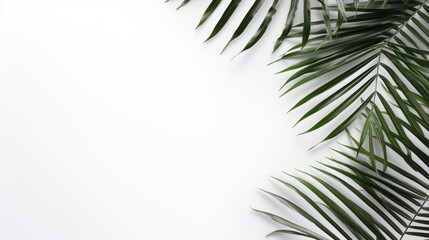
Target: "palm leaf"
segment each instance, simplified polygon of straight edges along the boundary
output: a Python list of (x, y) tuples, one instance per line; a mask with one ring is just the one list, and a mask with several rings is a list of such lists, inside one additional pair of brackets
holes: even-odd
[[(302, 0), (303, 22), (294, 25), (299, 2), (291, 0), (284, 29), (274, 44), (274, 50), (278, 49), (283, 42), (291, 38), (300, 38), (301, 42), (282, 54), (276, 62), (286, 62), (289, 66), (279, 72), (292, 72), (281, 89), (284, 95), (310, 84), (316, 88), (306, 94), (292, 107), (291, 111), (313, 102), (312, 106), (297, 122), (312, 120), (316, 122), (303, 133), (310, 132), (329, 125), (332, 129), (322, 141), (334, 139), (345, 131), (352, 141), (335, 152), (336, 157), (331, 157), (313, 167), (316, 173), (302, 172), (298, 175), (289, 175), (289, 180), (274, 178), (283, 186), (303, 200), (300, 205), (280, 194), (263, 191), (289, 209), (296, 212), (308, 222), (310, 227), (304, 227), (287, 218), (261, 210), (256, 210), (284, 227), (272, 233), (319, 239), (403, 239), (410, 236), (429, 240), (429, 140), (427, 136), (429, 129), (429, 4), (428, 0), (374, 0), (350, 2), (339, 0), (330, 6), (324, 1), (313, 2)], [(229, 42), (241, 36), (264, 2), (272, 2), (271, 7), (257, 32), (243, 49), (252, 48), (266, 32), (277, 9), (277, 1), (255, 1)], [(228, 23), (231, 16), (238, 7), (240, 2), (232, 0), (217, 23), (209, 39), (215, 36)], [(213, 0), (203, 17), (202, 22), (213, 12)], [(358, 137), (354, 137), (348, 130), (353, 127), (358, 128)], [(323, 20), (318, 20), (317, 16), (322, 16)]]
[[(326, 108), (335, 109), (319, 119), (315, 125), (304, 131), (309, 132), (334, 122), (339, 117), (347, 119), (336, 126), (322, 141), (333, 139), (357, 120), (361, 118), (360, 112), (366, 107), (356, 102), (362, 98), (367, 99), (363, 104), (368, 104), (370, 94), (375, 102), (379, 93), (385, 95), (390, 93), (396, 96), (392, 89), (382, 92), (379, 85), (389, 81), (391, 85), (403, 94), (404, 86), (397, 86), (401, 81), (416, 88), (416, 92), (412, 91), (405, 92), (409, 95), (414, 95), (411, 99), (424, 98), (428, 96), (428, 77), (427, 42), (429, 19), (427, 10), (426, 1), (409, 1), (405, 3), (398, 0), (392, 0), (387, 2), (381, 1), (346, 3), (339, 1), (333, 6), (320, 1), (318, 6), (311, 6), (310, 1), (303, 1), (304, 19), (303, 23), (293, 26), (298, 5), (298, 1), (291, 1), (288, 15), (284, 29), (275, 44), (274, 49), (278, 48), (286, 38), (300, 37), (303, 42), (295, 46), (281, 56), (278, 61), (284, 61), (293, 60), (298, 61), (280, 72), (295, 71), (282, 88), (285, 89), (283, 95), (306, 84), (321, 85), (318, 89), (305, 96), (293, 106), (292, 110), (310, 102), (317, 96), (322, 95), (326, 98), (313, 107), (300, 118), (298, 122), (302, 121)], [(274, 0), (258, 30), (248, 42), (242, 51), (248, 50), (255, 45), (267, 30), (276, 11), (278, 1)], [(260, 10), (260, 6), (266, 1), (256, 0), (250, 8), (226, 46), (232, 41), (240, 37)], [(208, 39), (215, 37), (227, 23), (242, 1), (232, 0), (229, 4), (216, 24)], [(419, 128), (419, 124), (410, 117), (408, 107), (417, 108), (422, 119), (427, 123), (429, 119), (422, 111), (416, 101), (411, 100), (407, 96), (408, 108), (401, 108), (408, 120), (414, 127)], [(212, 0), (201, 20), (200, 24), (204, 22), (217, 7), (220, 1)], [(380, 136), (377, 141), (371, 141), (375, 145), (384, 145), (382, 141), (380, 125), (371, 125), (371, 132)], [(313, 15), (319, 12), (324, 16), (324, 21), (311, 21)], [(332, 89), (338, 89), (340, 85), (347, 86), (331, 95), (327, 93)], [(326, 84), (326, 76), (339, 74)], [(337, 22), (334, 32), (335, 36), (332, 35), (331, 22)], [(330, 12), (338, 13), (336, 18), (331, 16)], [(369, 138), (359, 138), (363, 141), (369, 141)], [(341, 112), (351, 112), (346, 116)], [(368, 70), (362, 75), (362, 69)], [(378, 100), (377, 105), (382, 105)]]
[[(288, 198), (279, 194), (264, 191), (287, 208), (297, 212), (307, 220), (313, 233), (319, 233), (321, 237), (317, 237), (290, 226), (286, 231), (274, 231), (279, 234), (289, 234), (287, 231), (294, 231), (298, 233), (314, 239), (404, 239), (408, 236), (427, 238), (429, 233), (429, 211), (429, 188), (427, 171), (423, 169), (421, 162), (429, 160), (405, 154), (397, 154), (391, 155), (391, 159), (388, 163), (388, 170), (375, 172), (370, 160), (371, 158), (380, 163), (384, 161), (383, 157), (377, 154), (372, 155), (369, 149), (363, 147), (359, 150), (355, 145), (360, 142), (352, 137), (351, 138), (354, 145), (344, 145), (347, 150), (336, 151), (340, 157), (329, 158), (327, 163), (321, 163), (314, 167), (316, 174), (302, 173), (311, 180), (304, 179), (304, 177), (289, 175), (296, 180), (294, 184), (280, 178), (275, 178), (281, 185), (297, 193), (303, 200), (298, 202), (307, 204), (293, 205)], [(392, 133), (397, 140), (405, 143), (410, 140)], [(306, 216), (310, 211), (318, 213), (310, 216)], [(420, 166), (420, 170), (413, 170), (415, 165)], [(418, 131), (411, 129), (413, 133), (419, 135)], [(332, 229), (337, 231), (332, 237)], [(360, 150), (359, 157), (354, 156)], [(335, 185), (327, 181), (336, 181)], [(428, 144), (428, 139), (422, 139)], [(307, 213), (301, 213), (302, 209)], [(346, 158), (350, 163), (345, 162)], [(308, 193), (304, 193), (306, 189)], [(320, 224), (323, 220), (324, 224)]]

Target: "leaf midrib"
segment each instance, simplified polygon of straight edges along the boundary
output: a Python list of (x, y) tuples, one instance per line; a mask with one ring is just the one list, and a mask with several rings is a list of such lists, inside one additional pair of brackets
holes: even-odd
[(426, 203), (429, 199), (429, 195), (428, 194), (418, 210), (417, 211), (403, 232), (400, 238), (398, 239), (401, 240), (402, 240), (405, 235), (407, 234), (408, 230), (411, 226), (412, 224), (415, 220), (415, 219), (423, 208)]
[[(377, 62), (377, 66), (375, 83), (375, 87), (373, 92), (374, 94), (373, 102), (375, 103), (377, 96), (377, 92), (379, 82), (380, 68), (382, 57), (383, 56), (382, 49), (386, 47), (402, 30), (414, 17), (428, 1), (429, 0), (424, 0), (419, 6), (409, 18), (405, 21), (402, 24), (392, 35), (389, 39), (385, 40), (383, 44), (379, 46), (379, 54)], [(371, 113), (374, 109), (374, 107), (371, 107)]]
[(377, 80), (376, 84), (378, 83), (379, 69), (379, 68), (381, 64), (382, 49), (388, 45), (392, 40), (395, 37), (399, 34), (402, 30), (414, 17), (428, 1), (429, 0), (424, 0), (414, 12), (415, 13), (411, 14), (409, 18), (404, 22), (402, 24), (392, 35), (389, 39), (385, 40), (384, 43), (378, 48), (380, 49), (379, 56), (377, 64)]

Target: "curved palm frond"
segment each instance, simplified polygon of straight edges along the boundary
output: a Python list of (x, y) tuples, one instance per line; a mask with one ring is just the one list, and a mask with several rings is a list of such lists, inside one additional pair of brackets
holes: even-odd
[[(333, 124), (340, 120), (322, 141), (334, 139), (343, 132), (347, 132), (352, 142), (341, 150), (335, 150), (337, 157), (328, 158), (328, 163), (321, 162), (315, 168), (316, 174), (302, 172), (303, 177), (290, 175), (292, 182), (275, 178), (283, 186), (295, 193), (305, 204), (299, 204), (279, 194), (263, 191), (311, 223), (313, 228), (307, 228), (296, 222), (265, 211), (256, 210), (286, 227), (273, 233), (299, 236), (314, 239), (405, 239), (406, 235), (429, 240), (429, 137), (429, 43), (429, 0), (390, 0), (348, 1), (338, 0), (332, 6), (323, 0), (318, 0), (316, 7), (308, 0), (302, 0), (303, 22), (294, 26), (295, 17), (300, 1), (291, 0), (284, 29), (274, 44), (274, 51), (285, 41), (292, 38), (300, 38), (301, 42), (282, 55), (276, 62), (285, 61), (291, 64), (280, 72), (293, 72), (282, 87), (283, 95), (309, 84), (316, 87), (295, 104), (290, 111), (315, 101), (310, 109), (304, 113), (297, 123), (322, 115), (305, 133)], [(243, 52), (255, 45), (268, 28), (278, 6), (278, 0), (255, 0), (228, 43), (240, 37), (265, 2), (271, 2), (271, 6), (259, 28), (243, 49)], [(229, 21), (242, 1), (231, 0), (208, 39), (215, 37)], [(203, 24), (217, 8), (222, 0), (212, 0), (204, 14), (199, 25)], [(348, 130), (359, 119), (363, 124), (358, 127), (359, 137), (353, 137)]]
[[(343, 9), (338, 5), (317, 7), (313, 9), (325, 12), (326, 10), (338, 12), (338, 18), (333, 20), (337, 25), (331, 33), (322, 21), (312, 22), (312, 28), (307, 46), (302, 43), (294, 47), (280, 58), (284, 60), (294, 58), (304, 59), (282, 71), (297, 70), (286, 82), (284, 86), (291, 85), (284, 93), (285, 94), (305, 84), (317, 81), (317, 88), (295, 104), (291, 110), (298, 108), (320, 95), (325, 94), (324, 98), (303, 115), (298, 121), (298, 123), (327, 107), (335, 104), (333, 109), (305, 132), (311, 132), (329, 123), (359, 100), (364, 99), (353, 110), (323, 141), (334, 138), (348, 127), (358, 118), (370, 102), (374, 102), (369, 113), (364, 117), (365, 121), (363, 127), (359, 145), (363, 145), (366, 139), (373, 146), (372, 135), (378, 134), (377, 141), (384, 150), (386, 146), (383, 131), (383, 126), (377, 119), (376, 106), (382, 111), (391, 104), (385, 99), (391, 96), (399, 107), (404, 116), (406, 121), (422, 133), (422, 126), (427, 126), (429, 122), (428, 113), (421, 107), (429, 102), (428, 87), (429, 79), (428, 42), (429, 29), (425, 27), (429, 22), (417, 16), (429, 16), (427, 2), (428, 1), (411, 1), (404, 3), (397, 1), (367, 3), (351, 4), (344, 4)], [(295, 37), (305, 35), (305, 29), (292, 33), (287, 37)], [(321, 77), (330, 73), (337, 74), (331, 80), (327, 81)], [(335, 92), (326, 94), (330, 89), (336, 89)], [(413, 112), (421, 119), (419, 123)]]
[[(310, 180), (297, 176), (289, 175), (295, 180), (295, 184), (279, 178), (275, 178), (282, 186), (294, 192), (302, 199), (305, 204), (298, 205), (286, 197), (267, 191), (263, 191), (289, 209), (295, 211), (310, 223), (311, 228), (305, 228), (278, 215), (258, 210), (256, 211), (265, 215), (287, 228), (275, 231), (270, 234), (297, 234), (314, 239), (361, 239), (365, 240), (376, 239), (385, 239), (398, 240), (411, 235), (425, 239), (429, 238), (429, 174), (421, 164), (429, 164), (429, 158), (421, 159), (411, 154), (405, 154), (400, 150), (390, 159), (395, 159), (387, 163), (389, 169), (384, 172), (375, 172), (369, 159), (372, 158), (381, 163), (385, 160), (379, 154), (372, 154), (370, 150), (365, 147), (357, 148), (359, 141), (351, 137), (354, 145), (350, 146), (344, 145), (348, 151), (334, 150), (343, 160), (338, 158), (328, 158), (329, 163), (320, 163), (315, 168), (316, 174), (301, 172)], [(394, 135), (397, 140), (404, 141), (400, 136)], [(428, 145), (429, 141), (425, 139), (423, 143)], [(357, 152), (361, 153), (359, 157), (354, 156)], [(343, 159), (349, 159), (349, 164)], [(408, 164), (401, 166), (404, 161)]]
[[(303, 10), (304, 22), (293, 26), (298, 5), (298, 0), (292, 0), (285, 26), (273, 49), (276, 49), (288, 38), (301, 37), (302, 41), (280, 57), (278, 61), (294, 60), (299, 61), (279, 72), (295, 71), (287, 80), (281, 89), (285, 89), (282, 96), (293, 90), (310, 83), (318, 87), (295, 104), (290, 111), (310, 102), (320, 95), (324, 97), (300, 118), (297, 123), (328, 109), (332, 109), (303, 133), (311, 132), (327, 125), (340, 116), (344, 119), (321, 141), (333, 139), (362, 116), (362, 112), (371, 101), (376, 102), (381, 110), (387, 93), (396, 99), (407, 121), (419, 130), (421, 124), (411, 114), (412, 108), (427, 126), (429, 122), (429, 118), (420, 105), (429, 105), (428, 53), (429, 19), (427, 0), (411, 1), (394, 0), (345, 3), (339, 0), (336, 5), (328, 5), (322, 1), (318, 1), (318, 6), (311, 6), (310, 1), (303, 1)], [(386, 141), (382, 132), (382, 125), (375, 121), (375, 107), (364, 119), (365, 122), (360, 140), (360, 146), (369, 140), (366, 133), (377, 134), (380, 138), (370, 143), (386, 148)], [(254, 46), (266, 31), (276, 11), (278, 0), (272, 0), (272, 5), (257, 31), (242, 50), (242, 52)], [(263, 3), (271, 1), (255, 0), (227, 44), (239, 37), (246, 29)], [(232, 0), (224, 11), (207, 40), (211, 39), (219, 33), (240, 5), (241, 1)], [(198, 27), (205, 22), (219, 6), (221, 0), (212, 0), (202, 17)], [(323, 15), (323, 20), (311, 21), (314, 15)], [(327, 81), (329, 75), (334, 75), (331, 80)], [(404, 94), (405, 99), (398, 99)], [(344, 117), (346, 111), (351, 112)], [(378, 100), (381, 95), (384, 99)]]

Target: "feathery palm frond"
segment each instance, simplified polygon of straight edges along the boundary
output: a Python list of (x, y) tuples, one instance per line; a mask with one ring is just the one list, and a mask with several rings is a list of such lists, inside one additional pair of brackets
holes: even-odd
[[(296, 234), (314, 239), (360, 239), (367, 240), (374, 239), (398, 240), (411, 235), (425, 239), (429, 238), (429, 176), (427, 171), (420, 165), (429, 163), (429, 158), (419, 159), (409, 154), (404, 154), (400, 151), (394, 155), (394, 161), (388, 161), (388, 171), (375, 172), (369, 159), (373, 158), (380, 163), (384, 161), (383, 157), (373, 153), (365, 147), (357, 148), (359, 141), (351, 137), (354, 145), (350, 146), (344, 145), (349, 151), (342, 151), (334, 150), (343, 158), (348, 159), (351, 163), (335, 158), (328, 158), (328, 163), (319, 163), (314, 174), (302, 172), (310, 181), (302, 177), (290, 175), (297, 183), (275, 178), (281, 185), (294, 192), (302, 199), (305, 204), (296, 204), (286, 197), (267, 191), (263, 191), (289, 209), (297, 212), (310, 223), (311, 228), (299, 225), (278, 215), (258, 210), (256, 211), (265, 215), (287, 228), (275, 231), (270, 234)], [(395, 135), (395, 139), (402, 140), (400, 136)], [(429, 141), (425, 139), (423, 144), (427, 145)], [(360, 158), (354, 155), (360, 151)], [(336, 184), (329, 182), (334, 180)]]
[[(293, 26), (299, 0), (292, 0), (284, 29), (274, 45), (276, 50), (288, 38), (301, 37), (302, 41), (280, 57), (278, 61), (293, 60), (299, 61), (279, 72), (295, 71), (282, 86), (283, 95), (308, 83), (312, 83), (318, 87), (295, 104), (291, 111), (320, 96), (325, 96), (300, 118), (297, 123), (329, 108), (334, 108), (304, 133), (311, 132), (330, 123), (339, 116), (343, 116), (345, 120), (338, 124), (322, 141), (331, 140), (341, 133), (361, 116), (362, 112), (370, 101), (375, 101), (381, 97), (376, 103), (382, 111), (383, 102), (387, 101), (386, 92), (398, 100), (406, 120), (413, 126), (419, 129), (421, 124), (411, 114), (413, 108), (424, 124), (429, 125), (429, 118), (422, 108), (422, 104), (429, 105), (428, 62), (429, 11), (427, 0), (405, 2), (398, 0), (345, 3), (339, 0), (336, 5), (328, 5), (320, 0), (318, 6), (311, 6), (310, 1), (303, 1), (304, 22)], [(365, 136), (369, 132), (380, 135), (377, 140), (372, 143), (386, 149), (386, 142), (382, 133), (382, 125), (373, 119), (376, 115), (374, 106), (365, 121), (360, 141), (361, 145), (370, 140)], [(269, 1), (255, 0), (226, 46), (241, 35), (264, 3)], [(252, 47), (262, 36), (270, 23), (279, 1), (271, 1), (272, 5), (258, 30), (242, 50), (244, 51)], [(211, 39), (219, 33), (239, 6), (241, 1), (231, 0), (207, 40)], [(212, 0), (205, 12), (198, 26), (205, 22), (218, 7), (221, 0)], [(323, 20), (312, 21), (312, 15), (322, 14)], [(326, 81), (328, 75), (335, 75), (330, 81)], [(344, 117), (346, 110), (352, 112)], [(403, 94), (406, 99), (397, 99)], [(336, 90), (333, 94), (328, 92)], [(358, 103), (363, 97), (363, 102)]]
[[(382, 111), (391, 104), (386, 99), (391, 96), (399, 107), (406, 121), (422, 133), (422, 126), (427, 126), (429, 122), (428, 114), (423, 108), (421, 103), (427, 104), (429, 100), (429, 63), (427, 59), (429, 51), (429, 43), (426, 39), (429, 35), (429, 29), (425, 28), (422, 22), (429, 26), (429, 22), (416, 16), (429, 16), (427, 1), (410, 1), (406, 3), (393, 0), (386, 2), (362, 3), (355, 5), (345, 3), (342, 10), (340, 5), (319, 7), (313, 9), (323, 11), (338, 11), (338, 19), (333, 19), (338, 25), (332, 33), (328, 33), (329, 30), (322, 21), (313, 22), (307, 45), (301, 43), (285, 54), (280, 59), (298, 58), (303, 59), (282, 71), (298, 70), (284, 83), (291, 85), (284, 93), (288, 93), (304, 84), (317, 81), (318, 87), (293, 106), (292, 110), (308, 102), (317, 96), (325, 94), (324, 99), (314, 106), (297, 121), (299, 122), (327, 107), (336, 103), (335, 108), (305, 132), (311, 132), (329, 123), (344, 111), (362, 98), (363, 100), (324, 140), (332, 139), (343, 131), (358, 118), (370, 102), (374, 103), (370, 111), (365, 117), (360, 145), (366, 140), (371, 141), (372, 134), (378, 134), (378, 142), (384, 150), (386, 146), (383, 131), (383, 125), (377, 120), (376, 105)], [(303, 29), (291, 34), (287, 37), (301, 36), (307, 34)], [(329, 73), (338, 74), (328, 82), (321, 78)], [(337, 89), (334, 93), (326, 94), (330, 89)], [(412, 111), (420, 118), (420, 123)], [(413, 21), (421, 24), (412, 25)]]
[[(291, 176), (297, 184), (277, 178), (280, 183), (297, 194), (307, 206), (301, 206), (281, 195), (263, 191), (313, 224), (311, 229), (271, 213), (256, 210), (288, 228), (273, 232), (280, 234), (294, 235), (316, 239), (404, 239), (405, 235), (429, 239), (429, 140), (427, 136), (429, 129), (429, 0), (386, 0), (352, 1), (337, 0), (335, 4), (329, 5), (326, 1), (318, 0), (316, 7), (308, 0), (291, 0), (284, 29), (273, 46), (276, 51), (284, 41), (293, 38), (300, 38), (301, 42), (282, 55), (277, 61), (295, 61), (279, 73), (294, 71), (282, 87), (283, 95), (310, 83), (316, 87), (293, 106), (291, 110), (318, 100), (299, 120), (297, 124), (318, 114), (323, 116), (304, 133), (311, 132), (342, 119), (322, 141), (332, 140), (346, 130), (353, 145), (344, 145), (345, 149), (335, 151), (339, 157), (328, 159), (328, 163), (321, 162), (315, 168), (316, 174), (304, 173), (305, 177)], [(255, 45), (268, 28), (279, 4), (276, 0), (255, 0), (228, 43), (240, 37), (265, 2), (271, 2), (271, 6), (259, 28), (243, 49), (243, 52)], [(220, 33), (242, 1), (231, 0), (208, 39), (209, 40)], [(212, 0), (204, 14), (199, 25), (205, 22), (218, 7), (221, 0)], [(359, 119), (363, 120), (362, 126), (358, 126), (360, 134), (356, 139), (347, 131)], [(302, 3), (303, 22), (295, 25), (295, 16), (300, 3)]]

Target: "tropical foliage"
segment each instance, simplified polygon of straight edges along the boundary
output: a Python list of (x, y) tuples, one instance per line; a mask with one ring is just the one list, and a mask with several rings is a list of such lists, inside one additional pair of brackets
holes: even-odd
[[(277, 62), (287, 62), (289, 66), (280, 72), (293, 72), (281, 88), (284, 95), (305, 85), (315, 86), (313, 90), (305, 94), (290, 110), (309, 104), (311, 108), (298, 119), (298, 123), (308, 118), (318, 116), (316, 121), (305, 133), (314, 131), (326, 125), (331, 127), (330, 133), (321, 141), (333, 140), (340, 134), (348, 134), (351, 143), (342, 145), (331, 157), (321, 162), (310, 171), (281, 178), (275, 178), (287, 191), (283, 195), (262, 190), (288, 209), (297, 213), (300, 219), (285, 218), (277, 214), (256, 210), (283, 226), (272, 234), (279, 234), (316, 239), (405, 239), (410, 236), (429, 240), (429, 140), (427, 136), (429, 129), (429, 0), (389, 0), (349, 1), (337, 0), (335, 4), (329, 4), (325, 1), (291, 0), (287, 12), (277, 12), (280, 0), (255, 0), (226, 45), (240, 37), (261, 10), (262, 4), (272, 4), (257, 30), (244, 47), (242, 52), (252, 48), (266, 32), (275, 15), (287, 16), (285, 25), (274, 45), (274, 51), (278, 50), (284, 41), (299, 37), (299, 43), (280, 56)], [(231, 22), (231, 17), (242, 4), (241, 0), (231, 0), (224, 10), (220, 10), (221, 0), (210, 0), (198, 26), (202, 25), (216, 11), (223, 11), (207, 40), (219, 34), (226, 24)], [(298, 15), (303, 16), (303, 22), (296, 23)], [(290, 199), (301, 199), (298, 204)], [(181, 6), (192, 1), (186, 0)]]

